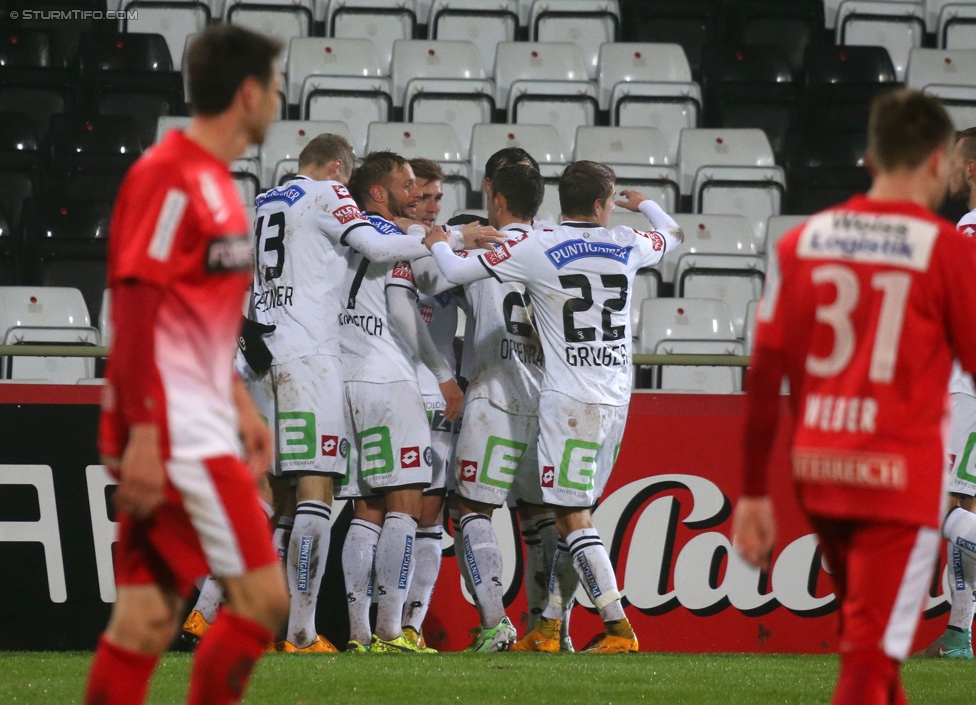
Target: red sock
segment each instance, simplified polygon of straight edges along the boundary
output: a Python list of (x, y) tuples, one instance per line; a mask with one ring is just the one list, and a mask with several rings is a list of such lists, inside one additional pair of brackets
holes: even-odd
[(127, 650), (111, 643), (102, 635), (99, 640), (92, 663), (85, 695), (85, 704), (90, 705), (117, 705), (139, 704), (145, 701), (149, 683), (158, 660), (158, 655), (146, 655)]
[(226, 610), (221, 610), (212, 626), (201, 639), (196, 649), (187, 701), (188, 705), (220, 705), (236, 703), (241, 700), (254, 666), (273, 638), (273, 634), (262, 626)]
[(839, 679), (831, 705), (895, 705), (906, 702), (900, 683), (899, 671), (900, 664), (880, 651), (862, 652), (842, 654)]

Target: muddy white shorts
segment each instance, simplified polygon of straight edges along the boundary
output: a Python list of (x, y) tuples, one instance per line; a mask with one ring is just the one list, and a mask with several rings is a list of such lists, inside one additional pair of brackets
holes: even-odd
[(951, 397), (950, 439), (948, 449), (950, 472), (948, 480), (948, 491), (970, 497), (976, 496), (976, 427), (976, 398), (964, 393), (953, 393)]

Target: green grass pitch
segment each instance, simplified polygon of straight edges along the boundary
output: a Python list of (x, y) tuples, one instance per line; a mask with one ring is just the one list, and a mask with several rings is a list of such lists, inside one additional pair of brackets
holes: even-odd
[[(796, 704), (828, 703), (837, 671), (836, 656), (635, 654), (631, 655), (453, 654), (427, 655), (375, 655), (302, 656), (277, 654), (263, 658), (253, 677), (245, 703), (305, 705), (328, 703), (383, 705), (415, 703), (419, 705), (526, 703), (533, 705), (660, 703), (667, 705)], [(91, 655), (87, 653), (20, 653), (0, 652), (0, 703), (80, 703)], [(955, 698), (967, 698), (976, 672), (973, 662), (908, 662), (903, 672), (909, 700), (917, 705), (951, 702)], [(189, 671), (189, 655), (169, 654), (161, 661), (148, 702), (159, 705), (183, 702)]]

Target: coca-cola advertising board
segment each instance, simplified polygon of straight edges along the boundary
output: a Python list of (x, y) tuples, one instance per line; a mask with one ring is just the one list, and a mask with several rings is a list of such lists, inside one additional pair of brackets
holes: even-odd
[[(773, 457), (770, 486), (776, 509), (778, 536), (768, 576), (742, 563), (731, 547), (731, 510), (741, 490), (741, 452), (745, 397), (636, 393), (632, 400), (626, 433), (615, 470), (593, 517), (614, 564), (626, 611), (639, 637), (641, 650), (679, 652), (825, 653), (836, 650), (837, 605), (827, 567), (823, 565), (816, 538), (797, 506), (788, 472), (788, 415), (785, 399)], [(432, 645), (448, 650), (463, 648), (470, 642), (468, 631), (479, 621), (452, 558), (445, 558), (424, 631)], [(493, 522), (504, 550), (507, 611), (522, 635), (525, 628), (525, 591), (519, 591), (524, 561), (518, 541), (517, 521), (505, 511), (497, 511)], [(947, 607), (943, 558), (916, 639), (916, 647), (930, 643), (944, 629)], [(570, 628), (578, 647), (603, 628), (598, 616), (580, 588)]]

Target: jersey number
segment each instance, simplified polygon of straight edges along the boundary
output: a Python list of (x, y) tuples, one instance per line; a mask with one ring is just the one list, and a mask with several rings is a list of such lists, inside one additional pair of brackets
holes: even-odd
[[(836, 289), (836, 298), (832, 303), (818, 306), (815, 315), (817, 321), (831, 327), (834, 334), (834, 347), (826, 357), (819, 357), (809, 354), (806, 360), (806, 372), (817, 377), (832, 377), (842, 372), (850, 362), (856, 348), (855, 331), (850, 316), (860, 301), (860, 287), (858, 278), (850, 268), (842, 265), (822, 265), (811, 270), (813, 284), (831, 283)], [(899, 344), (912, 276), (903, 272), (877, 272), (871, 279), (872, 290), (882, 291), (882, 302), (876, 328), (868, 375), (870, 381), (876, 383), (889, 383), (893, 380)]]
[[(596, 329), (592, 327), (577, 328), (574, 321), (574, 314), (588, 311), (594, 304), (589, 278), (585, 274), (562, 275), (558, 278), (563, 289), (579, 289), (582, 296), (566, 300), (563, 309), (564, 340), (571, 343), (596, 341)], [(613, 275), (600, 275), (601, 283), (606, 288), (619, 290), (619, 297), (606, 299), (602, 305), (602, 341), (622, 340), (625, 335), (625, 325), (612, 326), (612, 314), (622, 312), (626, 306), (628, 293), (628, 279), (626, 275), (617, 274)]]
[(524, 294), (514, 291), (506, 295), (503, 301), (503, 313), (506, 329), (511, 335), (519, 337), (530, 337), (532, 330), (532, 324), (522, 321), (517, 321), (513, 319), (513, 313), (516, 308), (526, 309), (527, 303), (523, 295)]
[[(277, 256), (277, 264), (273, 266), (268, 266), (265, 271), (265, 281), (271, 281), (281, 276), (285, 258), (284, 238), (285, 230), (285, 217), (283, 212), (279, 211), (271, 214), (268, 218), (268, 227), (277, 229), (277, 234), (265, 239), (263, 252), (275, 252)], [(265, 216), (260, 216), (256, 224), (256, 251), (260, 252), (260, 246)]]

